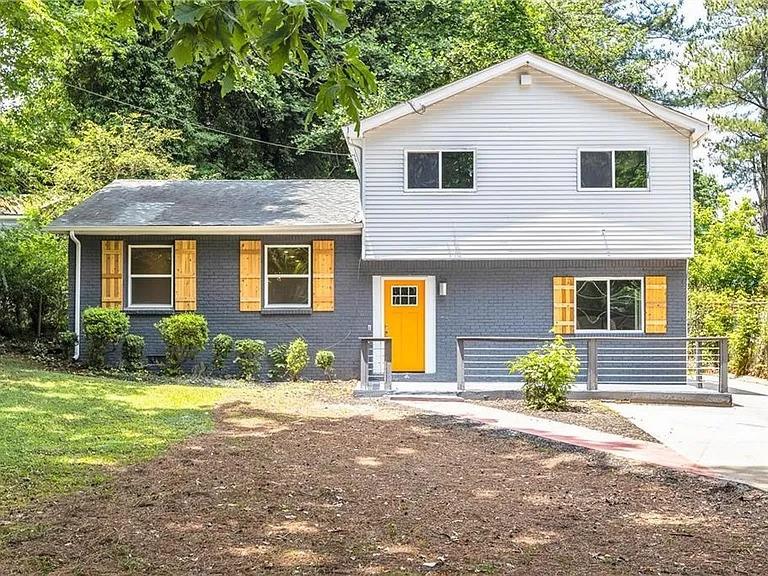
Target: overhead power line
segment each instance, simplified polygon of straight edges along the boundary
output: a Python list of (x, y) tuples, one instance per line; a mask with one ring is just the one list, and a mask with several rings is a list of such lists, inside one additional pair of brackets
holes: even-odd
[(268, 141), (230, 132), (185, 119), (151, 110), (122, 100), (96, 92), (80, 86), (63, 81), (64, 86), (116, 103), (159, 117), (167, 119), (183, 124), (189, 124), (197, 127), (206, 130), (233, 138), (238, 138), (253, 143), (276, 147), (303, 153), (309, 153), (329, 156), (349, 158), (349, 154), (306, 148), (285, 144)]

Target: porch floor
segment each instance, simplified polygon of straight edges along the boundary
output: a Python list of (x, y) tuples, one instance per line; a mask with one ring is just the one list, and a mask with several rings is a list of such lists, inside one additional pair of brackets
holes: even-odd
[[(568, 397), (575, 400), (594, 399), (641, 403), (657, 403), (731, 406), (732, 400), (731, 394), (717, 392), (716, 383), (704, 381), (704, 388), (699, 388), (694, 384), (598, 384), (598, 390), (587, 390), (585, 384), (577, 384), (568, 392)], [(423, 382), (401, 381), (392, 381), (392, 389), (388, 391), (383, 390), (383, 383), (370, 381), (368, 389), (357, 388), (355, 395), (360, 397), (426, 395), (453, 396), (470, 399), (522, 398), (521, 383), (499, 382), (466, 383), (464, 391), (458, 393), (456, 382)]]

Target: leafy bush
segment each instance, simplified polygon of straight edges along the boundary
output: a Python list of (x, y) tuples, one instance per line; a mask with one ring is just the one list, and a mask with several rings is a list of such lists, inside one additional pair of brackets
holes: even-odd
[(306, 367), (309, 361), (308, 346), (305, 340), (301, 338), (297, 338), (291, 342), (287, 350), (286, 361), (287, 375), (294, 381), (298, 380), (301, 374)]
[(287, 365), (287, 359), (289, 344), (285, 343), (282, 343), (269, 350), (267, 354), (270, 360), (271, 366), (268, 372), (270, 380), (275, 381), (281, 381), (286, 379), (288, 370)]
[(133, 371), (142, 370), (144, 366), (144, 357), (145, 341), (142, 336), (132, 334), (128, 334), (123, 341), (122, 352), (122, 356), (124, 367), (128, 370)]
[(575, 380), (580, 364), (576, 354), (576, 349), (571, 345), (566, 344), (561, 336), (556, 336), (553, 342), (546, 344), (537, 350), (532, 351), (514, 361), (510, 361), (507, 365), (511, 373), (519, 372), (524, 379), (523, 394), (526, 405), (533, 409), (558, 411), (566, 408), (566, 395)]
[(35, 335), (39, 337), (45, 334), (52, 335), (67, 326), (67, 239), (43, 231), (41, 221), (26, 216), (18, 227), (0, 230), (0, 335), (14, 338)]
[(219, 334), (212, 340), (213, 348), (213, 355), (212, 364), (214, 369), (218, 371), (222, 370), (226, 361), (232, 353), (234, 342), (233, 338), (231, 336), (224, 334)]
[(183, 362), (193, 360), (199, 352), (203, 351), (209, 337), (208, 325), (204, 315), (188, 312), (173, 315), (165, 318), (154, 325), (159, 332), (166, 346), (166, 371), (170, 374), (175, 375), (181, 372)]
[(747, 374), (754, 363), (761, 331), (759, 312), (755, 307), (743, 307), (736, 313), (736, 326), (730, 336), (729, 343), (729, 369), (734, 372), (737, 377)]
[(92, 307), (84, 310), (82, 318), (83, 331), (87, 345), (87, 361), (90, 366), (101, 369), (105, 364), (105, 356), (107, 352), (113, 350), (116, 346), (128, 333), (130, 326), (130, 322), (128, 316), (120, 310), (109, 308)]
[(334, 373), (335, 356), (333, 352), (328, 350), (319, 350), (315, 356), (315, 365), (322, 370), (327, 379), (332, 380)]
[(236, 356), (234, 361), (239, 367), (242, 378), (250, 380), (259, 374), (261, 367), (261, 362), (264, 357), (266, 348), (264, 340), (242, 339), (234, 343)]
[(77, 336), (73, 331), (65, 330), (67, 331), (62, 331), (57, 334), (56, 341), (59, 350), (63, 359), (69, 360), (73, 357), (75, 345), (77, 344)]

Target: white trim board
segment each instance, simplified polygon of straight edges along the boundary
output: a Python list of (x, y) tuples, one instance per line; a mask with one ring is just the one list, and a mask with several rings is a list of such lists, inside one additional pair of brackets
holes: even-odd
[[(401, 275), (390, 275), (386, 276), (372, 276), (372, 331), (374, 337), (384, 337), (384, 309), (383, 288), (385, 280), (425, 280), (425, 286), (425, 370), (425, 374), (436, 374), (436, 281), (435, 276)], [(382, 351), (374, 349), (373, 363), (375, 371), (381, 371), (383, 366)]]
[(66, 225), (58, 226), (49, 226), (44, 229), (52, 233), (67, 233), (71, 231), (81, 235), (172, 235), (179, 234), (200, 236), (209, 235), (287, 235), (320, 234), (343, 235), (361, 235), (363, 224), (342, 225), (284, 225), (256, 226), (210, 226), (200, 225), (178, 226), (151, 225), (143, 226), (70, 226)]
[(348, 144), (353, 140), (361, 137), (368, 131), (405, 116), (422, 110), (436, 103), (507, 73), (526, 67), (532, 68), (615, 101), (647, 115), (652, 116), (688, 131), (692, 142), (698, 142), (709, 130), (708, 124), (689, 115), (638, 96), (530, 52), (526, 52), (517, 56), (419, 96), (360, 121), (360, 132), (356, 133), (354, 123), (344, 127), (343, 131)]

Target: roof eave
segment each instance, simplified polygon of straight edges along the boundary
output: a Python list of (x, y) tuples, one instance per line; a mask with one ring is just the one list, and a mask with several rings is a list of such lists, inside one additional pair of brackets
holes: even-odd
[(139, 226), (105, 225), (91, 226), (59, 224), (53, 224), (45, 228), (47, 232), (65, 234), (71, 232), (82, 235), (178, 235), (183, 234), (199, 236), (210, 235), (279, 235), (296, 234), (300, 235), (319, 234), (348, 235), (360, 235), (362, 230), (362, 223), (336, 224), (286, 225), (254, 226), (183, 225), (151, 225)]

